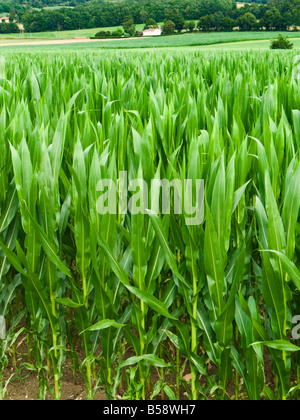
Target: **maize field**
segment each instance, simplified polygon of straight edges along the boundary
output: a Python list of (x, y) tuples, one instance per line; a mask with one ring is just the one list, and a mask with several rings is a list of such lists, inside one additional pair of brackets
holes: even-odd
[[(106, 399), (163, 400), (297, 400), (300, 396), (300, 327), (294, 323), (300, 313), (300, 230), (299, 217), (300, 195), (300, 82), (294, 76), (293, 52), (217, 52), (177, 51), (46, 53), (41, 51), (27, 54), (5, 54), (5, 67), (0, 84), (0, 315), (6, 321), (6, 333), (0, 341), (0, 400), (7, 397), (12, 376), (10, 367), (37, 376), (39, 399), (61, 399), (63, 373), (69, 368), (84, 380), (87, 400), (94, 399), (99, 389), (105, 390)], [(184, 214), (166, 214), (149, 212), (101, 214), (97, 211), (99, 181), (105, 179), (116, 181), (125, 170), (129, 179), (144, 179), (149, 185), (152, 179), (204, 180), (204, 221), (197, 225), (186, 225)], [(26, 351), (19, 363), (20, 343)]]

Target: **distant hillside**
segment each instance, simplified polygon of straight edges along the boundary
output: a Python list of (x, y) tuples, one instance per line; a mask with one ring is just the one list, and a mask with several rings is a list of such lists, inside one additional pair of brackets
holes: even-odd
[[(93, 2), (93, 0), (72, 0), (64, 2), (60, 0), (0, 0), (0, 13), (9, 13), (11, 9), (20, 10), (28, 8), (40, 9), (42, 8), (54, 6), (74, 6)], [(97, 4), (103, 2), (97, 0)]]
[[(233, 0), (70, 0), (62, 2), (61, 0), (0, 0), (0, 14), (7, 15), (11, 12), (18, 21), (24, 25), (26, 31), (35, 32), (69, 30), (81, 28), (90, 28), (118, 26), (131, 19), (137, 24), (145, 23), (149, 17), (159, 22), (170, 20), (175, 23), (176, 29), (181, 30), (179, 21), (197, 20), (208, 15), (211, 22), (204, 22), (204, 27), (208, 27), (209, 31), (218, 26), (219, 30), (227, 30), (228, 27), (232, 29), (233, 21), (229, 21), (227, 18), (235, 20), (247, 12), (252, 15), (250, 20), (261, 19), (266, 13), (268, 8), (271, 15), (268, 20), (272, 23), (267, 24), (270, 28), (277, 29), (286, 28), (298, 23), (298, 11), (296, 18), (297, 22), (294, 22), (293, 12), (295, 8), (295, 3), (300, 3), (300, 0), (268, 0), (267, 7), (263, 5), (267, 0), (256, 0), (242, 8)], [(221, 15), (217, 16), (217, 25), (211, 17), (217, 13), (222, 14), (221, 19), (227, 19), (225, 27), (219, 23)], [(274, 15), (274, 10), (279, 8), (283, 18)], [(279, 25), (272, 25), (273, 20), (281, 21)], [(237, 7), (243, 12), (236, 13)], [(300, 4), (296, 8), (300, 10)]]
[[(145, 0), (70, 0), (65, 1), (57, 0), (0, 0), (0, 9), (7, 9), (3, 11), (8, 12), (11, 7), (18, 8), (24, 7), (26, 5), (33, 8), (40, 9), (45, 7), (58, 6), (68, 6), (75, 7), (73, 6), (89, 3), (114, 3), (121, 2), (119, 3), (141, 2), (145, 2)], [(267, 3), (267, 0), (253, 0), (248, 3)], [(166, 0), (162, 0), (162, 3), (169, 2)], [(146, 0), (150, 2), (154, 0)], [(191, 0), (191, 4), (195, 1)], [(180, 0), (177, 1), (180, 3)]]

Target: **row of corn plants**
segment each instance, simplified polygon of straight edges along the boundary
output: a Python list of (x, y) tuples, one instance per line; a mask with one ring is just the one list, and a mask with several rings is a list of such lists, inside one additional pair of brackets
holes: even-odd
[[(0, 343), (0, 398), (6, 397), (12, 379), (10, 364), (18, 371), (19, 343), (26, 344), (27, 351), (21, 367), (37, 376), (40, 400), (50, 393), (54, 399), (60, 399), (64, 371), (71, 368), (75, 376), (79, 372), (86, 385), (86, 397), (92, 400), (100, 389), (104, 389), (108, 398), (141, 399), (235, 399), (299, 399), (300, 368), (299, 342), (292, 333), (294, 316), (300, 315), (299, 220), (300, 192), (300, 136), (299, 81), (293, 78), (293, 52), (276, 53), (124, 52), (105, 53), (88, 51), (83, 54), (69, 53), (5, 54), (6, 67), (0, 87), (0, 315), (6, 318), (7, 335)], [(149, 187), (148, 195), (140, 185), (140, 202), (160, 203), (158, 192), (151, 187), (151, 180), (204, 179), (205, 192), (203, 224), (186, 225), (186, 216), (174, 213), (175, 196), (171, 195), (170, 214), (156, 214), (149, 212), (127, 213), (116, 199), (116, 214), (100, 214), (97, 209), (100, 180), (111, 179), (121, 190), (120, 179), (125, 170), (130, 180), (144, 179)]]

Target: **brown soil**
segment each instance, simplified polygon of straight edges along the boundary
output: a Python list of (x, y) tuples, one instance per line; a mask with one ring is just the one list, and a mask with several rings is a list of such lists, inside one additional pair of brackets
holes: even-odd
[[(38, 389), (38, 378), (36, 372), (31, 373), (22, 368), (18, 372), (9, 384), (7, 390), (6, 400), (39, 400)], [(75, 378), (73, 372), (70, 368), (71, 364), (67, 358), (67, 366), (65, 367), (62, 380), (61, 397), (62, 400), (86, 400), (86, 386), (79, 371)], [(9, 377), (16, 372), (12, 365), (11, 359), (9, 365), (6, 369), (4, 375), (6, 381)], [(104, 390), (100, 390), (95, 397), (95, 400), (106, 400), (106, 395)], [(27, 362), (26, 357), (20, 354), (21, 357), (18, 358), (18, 362)], [(53, 397), (49, 391), (46, 396), (46, 400), (53, 400)], [(53, 380), (49, 380), (49, 384), (53, 389), (54, 385)], [(20, 347), (22, 350), (26, 347), (22, 344)]]
[[(38, 400), (38, 380), (36, 372), (31, 373), (24, 368), (22, 368), (9, 384), (7, 390), (7, 395), (6, 400)], [(62, 379), (61, 400), (86, 400), (86, 386), (81, 376), (81, 372), (79, 370), (75, 378), (71, 366), (71, 361), (67, 358), (64, 370), (64, 374)], [(25, 338), (21, 336), (17, 345), (16, 362), (20, 367), (23, 363), (28, 362)], [(272, 390), (274, 387), (274, 379), (272, 371), (272, 363), (265, 352), (265, 372), (266, 382)], [(11, 357), (9, 357), (9, 364), (4, 373), (5, 380), (7, 380), (15, 371)], [(228, 395), (230, 399), (234, 399), (235, 389), (233, 379), (230, 379), (228, 383)], [(100, 389), (95, 397), (95, 400), (107, 400), (104, 389)], [(172, 374), (168, 374), (165, 379), (167, 383), (175, 386), (176, 382), (176, 378)], [(216, 367), (210, 363), (207, 365), (209, 377), (216, 374)], [(184, 379), (188, 382), (191, 378), (189, 366), (187, 363), (184, 374)], [(159, 379), (157, 373), (154, 369), (151, 375), (151, 383), (156, 383)], [(84, 359), (84, 354), (79, 344), (78, 345), (77, 352), (80, 359)], [(187, 399), (187, 396), (183, 388), (181, 388), (181, 400)], [(127, 349), (126, 354), (127, 358), (135, 354), (131, 349)], [(206, 378), (202, 377), (200, 383), (203, 388), (206, 383)], [(247, 399), (243, 389), (241, 389), (240, 398)], [(46, 398), (48, 400), (53, 400), (53, 396), (48, 392)], [(49, 380), (49, 385), (53, 388), (53, 381)], [(173, 348), (169, 348), (169, 352), (172, 352)], [(214, 398), (209, 396), (209, 400)], [(120, 399), (123, 393), (120, 393)]]
[[(75, 44), (82, 43), (93, 43), (111, 41), (117, 41), (115, 40), (117, 39), (95, 39), (83, 38), (80, 38), (76, 39), (59, 40), (39, 41), (29, 41), (19, 42), (13, 43), (15, 42), (3, 44), (0, 43), (0, 47), (15, 46), (34, 46), (51, 45), (72, 44), (77, 43)], [(118, 38), (117, 40), (119, 41), (125, 41), (128, 39), (138, 39), (136, 38)]]
[[(18, 371), (13, 367), (14, 363), (13, 363), (10, 350), (8, 353), (9, 355), (9, 363), (4, 372), (4, 378), (7, 382), (11, 375), (15, 375), (7, 388), (6, 400), (39, 400), (38, 389), (38, 378), (36, 372), (31, 372), (20, 366), (28, 361), (27, 348), (24, 334), (22, 334), (17, 341), (16, 352), (16, 362), (19, 367)], [(86, 386), (80, 372), (78, 372), (75, 378), (71, 366), (71, 361), (67, 358), (62, 379), (61, 398), (63, 400), (86, 400)], [(95, 397), (95, 400), (106, 400), (106, 395), (104, 390), (100, 390)], [(78, 344), (77, 352), (82, 359), (84, 358), (84, 352)], [(46, 396), (46, 400), (53, 400), (53, 397), (49, 391)], [(54, 385), (53, 380), (49, 380), (49, 384), (53, 389)]]
[[(8, 387), (8, 395), (6, 400), (38, 400), (38, 381), (36, 375), (32, 375), (23, 380), (17, 380), (12, 382)], [(86, 400), (86, 391), (84, 382), (80, 379), (74, 378), (71, 372), (69, 374), (65, 374), (63, 378), (62, 385), (62, 389), (61, 400)], [(106, 400), (106, 396), (104, 391), (99, 391), (94, 400)], [(48, 401), (53, 399), (49, 392), (46, 398)]]

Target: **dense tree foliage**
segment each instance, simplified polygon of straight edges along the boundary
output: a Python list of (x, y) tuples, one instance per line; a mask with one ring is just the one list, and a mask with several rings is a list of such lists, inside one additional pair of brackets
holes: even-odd
[(166, 21), (163, 27), (163, 32), (165, 35), (169, 35), (174, 34), (176, 26), (175, 23), (169, 20), (167, 21)]
[(154, 19), (157, 23), (166, 20), (170, 20), (174, 22), (178, 31), (182, 30), (184, 26), (185, 20), (197, 20), (209, 11), (213, 13), (220, 11), (224, 13), (229, 12), (232, 8), (232, 0), (169, 0), (165, 1), (153, 0), (133, 0), (114, 3), (102, 2), (94, 2), (84, 5), (79, 5), (73, 8), (47, 9), (41, 10), (28, 10), (23, 16), (23, 20), (26, 30), (34, 32), (39, 31), (56, 30), (115, 26), (123, 25), (124, 22), (133, 19), (135, 24), (144, 23), (150, 18)]
[[(31, 8), (40, 9), (50, 7), (64, 6), (69, 7), (73, 7), (87, 3), (92, 4), (102, 4), (109, 3), (109, 1), (103, 0), (66, 0), (68, 1), (60, 0), (0, 0), (0, 13), (8, 13), (12, 7), (22, 10)], [(220, 1), (192, 1), (194, 0), (182, 2), (181, 0), (176, 1), (180, 8), (189, 8), (192, 10), (199, 7), (193, 3), (203, 3), (203, 8), (207, 10), (210, 8), (212, 3), (215, 3), (215, 11), (217, 11), (221, 3), (226, 3), (228, 0)], [(120, 0), (112, 2), (119, 5), (122, 3), (127, 5), (130, 3), (137, 3), (141, 4), (143, 9), (145, 3), (153, 2), (155, 0)], [(251, 2), (261, 4), (266, 4), (268, 0), (254, 0)], [(161, 1), (165, 4), (169, 3), (164, 0)], [(187, 5), (188, 2), (190, 5)], [(185, 5), (181, 4), (185, 3)]]
[(6, 34), (19, 33), (20, 30), (19, 29), (16, 23), (10, 22), (8, 23), (0, 22), (0, 34)]
[[(238, 9), (235, 2), (231, 0), (127, 0), (116, 2), (107, 2), (103, 0), (95, 0), (87, 2), (83, 0), (75, 0), (64, 3), (64, 7), (52, 7), (62, 3), (58, 0), (29, 0), (26, 7), (22, 1), (8, 0), (0, 0), (0, 12), (9, 12), (13, 9), (19, 21), (23, 22), (26, 32), (35, 32), (86, 29), (99, 27), (124, 26), (126, 32), (133, 32), (135, 24), (146, 23), (150, 18), (157, 22), (165, 22), (170, 21), (175, 24), (175, 30), (180, 32), (184, 29), (188, 31), (194, 30), (192, 25), (188, 26), (187, 21), (195, 21), (198, 28), (203, 31), (230, 31), (236, 26), (243, 30), (285, 30), (294, 29), (300, 25), (300, 0), (269, 0), (266, 4), (266, 0), (259, 0)], [(44, 8), (38, 8), (44, 6), (53, 6)]]

